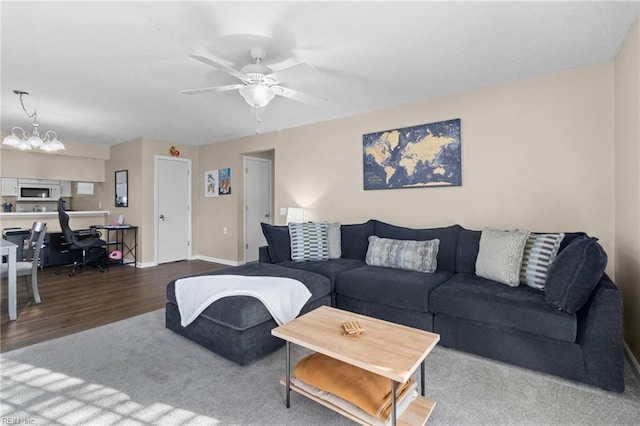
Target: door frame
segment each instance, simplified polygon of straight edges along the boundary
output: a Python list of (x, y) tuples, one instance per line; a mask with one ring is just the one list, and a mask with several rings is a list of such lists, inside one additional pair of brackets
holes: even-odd
[(243, 208), (242, 212), (243, 218), (243, 241), (242, 245), (243, 255), (243, 263), (247, 263), (247, 214), (246, 216), (247, 208), (247, 181), (246, 177), (247, 167), (247, 160), (262, 162), (267, 163), (269, 167), (268, 180), (269, 178), (269, 212), (271, 219), (271, 223), (273, 224), (274, 215), (273, 212), (273, 164), (272, 160), (258, 157), (253, 157), (249, 155), (245, 155), (243, 158), (243, 167), (245, 171), (243, 178)]
[(192, 258), (193, 243), (192, 232), (192, 216), (193, 212), (192, 205), (192, 166), (191, 159), (184, 159), (180, 158), (155, 155), (154, 158), (154, 264), (158, 266), (159, 240), (159, 202), (158, 197), (159, 187), (158, 183), (159, 177), (159, 160), (165, 160), (183, 162), (187, 164), (188, 177), (187, 182), (188, 186), (187, 193), (188, 212), (187, 217), (187, 235), (189, 243), (187, 255), (187, 259), (191, 260)]

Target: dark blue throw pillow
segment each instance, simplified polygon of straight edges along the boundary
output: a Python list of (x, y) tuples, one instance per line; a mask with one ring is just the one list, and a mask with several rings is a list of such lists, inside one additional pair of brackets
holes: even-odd
[(291, 259), (291, 246), (288, 226), (276, 226), (264, 223), (261, 223), (262, 230), (268, 245), (269, 254), (273, 263), (278, 263), (292, 260)]
[(604, 273), (607, 263), (607, 256), (603, 249), (594, 237), (580, 236), (575, 239), (560, 252), (550, 266), (545, 284), (545, 293), (546, 301), (560, 310), (573, 314), (585, 304)]

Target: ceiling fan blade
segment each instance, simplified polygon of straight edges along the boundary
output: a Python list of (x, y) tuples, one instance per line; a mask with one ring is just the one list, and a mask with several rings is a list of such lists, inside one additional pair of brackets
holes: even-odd
[(190, 95), (194, 94), (198, 94), (210, 92), (221, 91), (226, 91), (238, 89), (244, 86), (244, 84), (236, 84), (232, 85), (220, 86), (215, 87), (201, 88), (195, 89), (181, 90), (181, 93)]
[(321, 105), (325, 103), (327, 99), (325, 99), (312, 95), (296, 90), (288, 88), (281, 86), (271, 86), (275, 91), (276, 94), (299, 102), (315, 105)]
[(206, 57), (197, 55), (190, 55), (190, 57), (213, 67), (223, 71), (239, 79), (244, 82), (251, 83), (251, 78), (245, 74), (239, 71), (219, 63), (212, 60)]
[(276, 84), (296, 79), (298, 79), (312, 75), (316, 73), (315, 69), (309, 65), (305, 63), (302, 63), (289, 67), (279, 71), (274, 72), (265, 76), (265, 79), (274, 79)]

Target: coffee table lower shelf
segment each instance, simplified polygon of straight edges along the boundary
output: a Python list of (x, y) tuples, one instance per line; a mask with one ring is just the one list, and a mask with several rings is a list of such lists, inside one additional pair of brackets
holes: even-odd
[[(410, 426), (425, 425), (433, 410), (437, 402), (427, 397), (419, 395), (409, 406), (397, 420), (397, 425)], [(362, 419), (327, 401), (316, 396), (291, 383), (290, 389), (338, 413), (362, 425), (369, 425), (371, 424)], [(286, 387), (286, 379), (283, 379), (279, 382)]]

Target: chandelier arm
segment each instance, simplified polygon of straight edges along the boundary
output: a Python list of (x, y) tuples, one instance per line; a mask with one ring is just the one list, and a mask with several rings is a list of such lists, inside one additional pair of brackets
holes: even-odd
[(17, 127), (13, 127), (11, 131), (11, 134), (13, 134), (17, 137), (16, 133), (14, 132), (17, 130), (21, 131), (22, 135), (21, 138), (27, 138), (31, 135), (21, 127), (15, 126)]
[[(57, 139), (57, 134), (56, 132), (52, 130), (48, 130), (43, 136), (42, 138), (45, 143), (52, 140)], [(52, 139), (49, 135), (51, 132), (54, 136)]]

